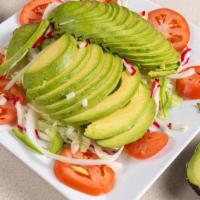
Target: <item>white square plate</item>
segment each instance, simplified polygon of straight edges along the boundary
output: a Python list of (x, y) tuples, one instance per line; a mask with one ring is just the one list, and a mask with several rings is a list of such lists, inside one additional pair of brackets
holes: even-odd
[[(196, 102), (194, 101), (185, 101), (184, 103), (170, 112), (170, 120), (176, 123), (185, 123), (189, 125), (188, 131), (184, 133), (175, 132), (171, 135), (169, 143), (165, 149), (156, 156), (150, 159), (142, 161), (129, 158), (123, 158), (124, 165), (124, 169), (118, 174), (116, 186), (109, 194), (97, 197), (93, 197), (76, 191), (64, 185), (58, 181), (54, 175), (52, 168), (54, 163), (50, 160), (34, 153), (22, 144), (8, 132), (2, 132), (0, 135), (0, 143), (25, 163), (33, 170), (53, 186), (66, 197), (69, 199), (78, 200), (123, 200), (121, 199), (130, 200), (134, 200), (139, 199), (142, 195), (163, 172), (185, 147), (197, 134), (200, 129), (200, 114), (195, 106)], [(190, 46), (192, 49), (192, 54), (190, 64), (200, 64), (200, 28), (190, 24), (191, 32), (191, 39)], [(0, 45), (6, 45), (13, 32), (18, 25), (17, 18), (17, 14), (0, 24)], [(144, 10), (150, 10), (159, 7), (147, 0), (130, 0), (129, 8), (137, 12)]]

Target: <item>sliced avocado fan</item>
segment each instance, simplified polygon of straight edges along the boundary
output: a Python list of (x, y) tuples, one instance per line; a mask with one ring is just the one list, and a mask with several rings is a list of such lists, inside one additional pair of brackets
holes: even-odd
[(194, 153), (190, 161), (188, 162), (187, 167), (187, 177), (188, 181), (193, 189), (200, 195), (200, 144), (198, 144)]
[(49, 21), (45, 20), (39, 24), (35, 24), (25, 25), (17, 29), (16, 30), (13, 35), (13, 36), (10, 41), (8, 46), (6, 58), (6, 62), (4, 64), (0, 65), (0, 75), (1, 75), (7, 72), (16, 66), (17, 63), (27, 54), (29, 49), (32, 48), (32, 47), (38, 39), (47, 29), (49, 25)]
[(141, 84), (139, 88), (130, 101), (126, 106), (107, 116), (91, 123), (86, 129), (85, 133), (83, 134), (88, 137), (94, 139), (103, 139), (112, 137), (126, 131), (130, 130), (137, 122), (137, 120), (145, 110), (149, 103), (150, 97), (150, 93), (148, 89), (147, 91), (147, 88)]
[(135, 124), (132, 128), (127, 131), (121, 133), (112, 137), (104, 139), (98, 140), (97, 139), (97, 143), (101, 146), (111, 148), (118, 148), (135, 141), (139, 139), (144, 135), (147, 130), (151, 125), (152, 124), (155, 117), (156, 111), (156, 106), (155, 101), (151, 99), (148, 105), (144, 111), (135, 122)]
[(98, 119), (108, 115), (121, 108), (127, 104), (136, 92), (139, 86), (140, 80), (139, 70), (137, 73), (133, 76), (128, 75), (126, 72), (123, 72), (120, 85), (118, 89), (114, 92), (105, 98), (105, 99), (95, 106), (79, 114), (63, 119), (63, 121), (70, 124), (70, 123), (75, 124), (87, 124)]
[(160, 76), (164, 76), (176, 72), (180, 64), (180, 54), (176, 51), (168, 40), (159, 32), (138, 14), (131, 11), (126, 8), (113, 3), (105, 4), (94, 2), (68, 2), (61, 5), (52, 11), (49, 16), (49, 20), (54, 24), (57, 32), (61, 33), (65, 33), (65, 32), (73, 34), (77, 37), (81, 37), (84, 39), (89, 39), (93, 42), (101, 44), (106, 49), (112, 53), (116, 53), (132, 62), (140, 68), (142, 72), (153, 77)]

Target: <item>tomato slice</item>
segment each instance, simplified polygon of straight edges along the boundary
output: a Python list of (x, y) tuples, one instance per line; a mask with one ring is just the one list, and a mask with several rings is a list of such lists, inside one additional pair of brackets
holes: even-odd
[[(115, 174), (113, 170), (109, 167), (105, 165), (97, 166), (81, 166), (73, 165), (68, 163), (64, 163), (60, 161), (56, 161), (55, 163), (54, 170), (56, 177), (63, 183), (68, 186), (85, 193), (87, 194), (94, 195), (94, 196), (109, 192), (113, 187), (115, 183)], [(96, 159), (98, 158), (95, 154), (90, 151), (85, 152), (87, 153), (76, 152), (78, 153), (72, 155), (71, 151), (69, 147), (68, 147), (60, 154), (67, 157), (79, 158), (80, 159)], [(87, 172), (88, 173), (81, 173), (74, 169), (78, 167)]]
[(193, 67), (189, 67), (185, 70), (192, 68), (196, 70), (195, 71), (196, 73), (191, 76), (187, 77), (188, 78), (178, 79), (176, 82), (176, 88), (179, 95), (187, 99), (200, 99), (200, 66), (191, 66)]
[(144, 136), (144, 137), (135, 142), (129, 144), (125, 146), (125, 152), (132, 157), (140, 159), (146, 159), (153, 156), (159, 152), (168, 142), (168, 135), (164, 133), (160, 132), (150, 132), (148, 131)]
[(12, 103), (8, 102), (6, 105), (0, 106), (0, 125), (6, 124), (10, 124), (16, 122), (17, 118), (17, 115), (15, 107)]
[(32, 23), (39, 23), (41, 20), (44, 12), (47, 7), (50, 3), (57, 2), (64, 2), (61, 0), (33, 0), (31, 1), (25, 5), (21, 13), (20, 14), (19, 20), (21, 25)]
[(4, 87), (9, 83), (7, 82), (11, 81), (2, 76), (1, 78), (0, 76), (0, 93), (5, 95), (3, 96), (5, 96), (7, 100), (13, 100), (15, 102), (17, 100), (19, 100), (20, 101), (22, 105), (26, 105), (27, 102), (26, 97), (24, 92), (19, 86), (15, 84), (12, 88), (7, 91), (8, 90), (4, 90)]
[(190, 30), (187, 22), (183, 16), (175, 11), (172, 10), (167, 8), (160, 8), (162, 9), (157, 9), (150, 12), (149, 11), (148, 18), (149, 22), (158, 30), (166, 36), (168, 40), (172, 43), (175, 49), (179, 51), (183, 50), (187, 45), (189, 41), (190, 37)]

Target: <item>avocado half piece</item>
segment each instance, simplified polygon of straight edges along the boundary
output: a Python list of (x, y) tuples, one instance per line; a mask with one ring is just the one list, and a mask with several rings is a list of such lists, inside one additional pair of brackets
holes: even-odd
[(195, 151), (191, 159), (188, 163), (187, 166), (187, 177), (188, 181), (191, 186), (196, 192), (199, 196), (200, 194), (200, 142), (197, 146)]
[(15, 31), (11, 40), (9, 43), (7, 52), (6, 61), (4, 64), (0, 65), (0, 75), (1, 75), (15, 67), (18, 62), (23, 58), (24, 58), (30, 48), (32, 48), (32, 47), (38, 39), (47, 29), (49, 25), (49, 21), (45, 20), (38, 24), (32, 24), (23, 26), (19, 28)]
[(76, 37), (80, 37), (89, 39), (93, 42), (100, 44), (106, 49), (112, 53), (116, 53), (122, 57), (124, 57), (140, 68), (142, 72), (153, 77), (160, 76), (164, 76), (176, 72), (180, 65), (180, 53), (176, 51), (170, 42), (146, 20), (145, 20), (138, 14), (118, 5), (112, 3), (104, 4), (97, 2), (68, 2), (61, 5), (52, 11), (49, 16), (49, 20), (54, 24), (57, 32), (64, 33), (73, 33)]

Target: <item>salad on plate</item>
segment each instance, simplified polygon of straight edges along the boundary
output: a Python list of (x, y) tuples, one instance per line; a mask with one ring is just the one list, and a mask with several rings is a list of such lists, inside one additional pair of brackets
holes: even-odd
[[(123, 151), (131, 158), (142, 159), (148, 159), (161, 151), (167, 145), (173, 131), (184, 131), (188, 128), (187, 124), (176, 124), (170, 121), (169, 110), (185, 100), (200, 99), (200, 66), (188, 66), (191, 50), (189, 46), (190, 30), (187, 22), (183, 16), (175, 11), (165, 8), (137, 13), (127, 9), (127, 1), (104, 0), (100, 2), (90, 1), (32, 0), (25, 5), (19, 15), (20, 26), (14, 31), (9, 43), (6, 47), (0, 47), (0, 125), (8, 127), (16, 138), (35, 153), (56, 161), (52, 172), (62, 183), (84, 193), (92, 195), (99, 195), (110, 192), (115, 185), (117, 178), (116, 173), (124, 166), (119, 157), (124, 156)], [(190, 166), (191, 174), (194, 170)]]

